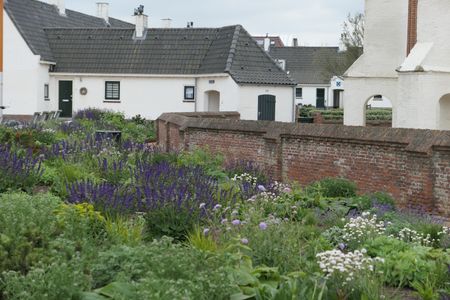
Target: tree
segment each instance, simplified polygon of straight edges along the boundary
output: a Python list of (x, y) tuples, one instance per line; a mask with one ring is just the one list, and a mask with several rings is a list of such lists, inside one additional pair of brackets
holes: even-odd
[(326, 77), (330, 78), (334, 76), (342, 76), (348, 69), (363, 53), (364, 31), (364, 16), (362, 13), (358, 13), (353, 16), (350, 13), (343, 25), (343, 31), (340, 38), (343, 49), (343, 52), (338, 53), (337, 57), (330, 57), (327, 62), (326, 73)]

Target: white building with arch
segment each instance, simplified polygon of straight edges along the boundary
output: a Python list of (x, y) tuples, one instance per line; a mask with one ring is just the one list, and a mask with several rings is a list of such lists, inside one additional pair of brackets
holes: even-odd
[(365, 109), (368, 101), (376, 95), (389, 99), (393, 107), (393, 127), (402, 128), (435, 129), (450, 130), (450, 34), (450, 2), (446, 0), (366, 0), (366, 15), (364, 53), (349, 69), (345, 74), (346, 86), (346, 99), (344, 107), (344, 125), (365, 126)]

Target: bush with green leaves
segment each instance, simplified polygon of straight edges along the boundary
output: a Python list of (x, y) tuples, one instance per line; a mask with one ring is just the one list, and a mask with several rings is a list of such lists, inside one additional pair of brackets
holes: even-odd
[(346, 179), (340, 178), (326, 178), (311, 185), (307, 190), (312, 193), (316, 192), (320, 193), (324, 197), (336, 198), (345, 197), (352, 197), (356, 196), (357, 188), (356, 184)]

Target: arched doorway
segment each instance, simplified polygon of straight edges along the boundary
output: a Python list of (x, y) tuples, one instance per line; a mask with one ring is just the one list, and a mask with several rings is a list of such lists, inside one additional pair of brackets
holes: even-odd
[(385, 96), (380, 94), (378, 95), (373, 95), (366, 100), (364, 107), (364, 126), (381, 126), (388, 127), (386, 126), (392, 127), (393, 117), (393, 107), (392, 102)]
[(439, 104), (439, 124), (438, 128), (441, 130), (450, 130), (450, 94), (446, 94), (440, 99)]
[(216, 91), (209, 91), (205, 92), (205, 111), (210, 112), (219, 112), (220, 110), (220, 92)]

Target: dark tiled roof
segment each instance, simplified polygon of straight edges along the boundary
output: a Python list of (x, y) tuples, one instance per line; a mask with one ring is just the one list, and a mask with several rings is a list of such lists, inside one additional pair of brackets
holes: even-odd
[(66, 10), (66, 16), (61, 16), (55, 6), (36, 0), (9, 0), (4, 3), (5, 9), (15, 25), (35, 55), (40, 55), (42, 60), (47, 61), (55, 61), (50, 49), (48, 43), (44, 28), (72, 28), (76, 27), (80, 28), (91, 27), (108, 27), (106, 26), (125, 28), (133, 28), (133, 25), (113, 18), (109, 19), (109, 25), (101, 18), (91, 16), (78, 12), (70, 10)]
[(237, 83), (246, 84), (260, 84), (295, 85), (289, 76), (264, 52), (241, 26), (239, 25), (220, 28), (206, 28), (148, 29), (144, 39), (133, 39), (134, 29), (46, 29), (48, 40), (56, 61), (56, 72), (71, 73), (107, 73), (140, 74), (190, 74), (229, 73)]
[(291, 77), (301, 84), (329, 84), (331, 79), (327, 73), (327, 67), (334, 64), (339, 60), (342, 59), (342, 55), (339, 51), (339, 47), (281, 47), (283, 48), (272, 47), (270, 50), (270, 55), (275, 59), (282, 59), (286, 61), (286, 69), (289, 73)]

